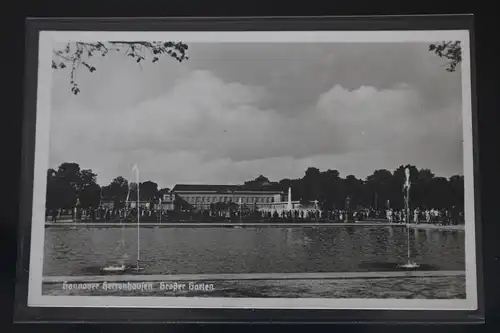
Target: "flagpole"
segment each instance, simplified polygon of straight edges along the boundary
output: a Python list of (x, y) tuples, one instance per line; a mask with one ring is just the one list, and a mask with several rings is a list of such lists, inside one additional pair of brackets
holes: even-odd
[(242, 201), (240, 196), (239, 201), (239, 217), (240, 223), (242, 222), (241, 211), (242, 211), (241, 209)]
[(162, 220), (162, 210), (163, 212), (162, 207), (162, 200), (160, 196), (159, 201), (160, 206), (159, 204), (160, 211), (159, 224), (161, 224)]

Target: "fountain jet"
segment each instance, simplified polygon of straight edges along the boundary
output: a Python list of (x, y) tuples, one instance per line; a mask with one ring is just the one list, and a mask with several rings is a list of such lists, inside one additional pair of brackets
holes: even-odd
[(405, 183), (403, 187), (405, 203), (405, 210), (406, 214), (405, 214), (407, 234), (407, 262), (408, 263), (398, 266), (402, 268), (409, 269), (417, 268), (420, 266), (412, 260), (411, 257), (410, 233), (410, 208), (409, 204), (410, 196), (410, 189), (411, 185), (410, 178), (410, 171), (408, 167), (405, 170)]
[(288, 211), (292, 211), (293, 207), (292, 205), (292, 201), (291, 197), (292, 193), (291, 187), (289, 187), (288, 192), (288, 198), (287, 209)]

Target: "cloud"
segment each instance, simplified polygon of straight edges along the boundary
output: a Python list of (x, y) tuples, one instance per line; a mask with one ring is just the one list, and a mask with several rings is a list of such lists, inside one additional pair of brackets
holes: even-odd
[[(461, 123), (459, 98), (439, 102), (428, 102), (428, 93), (410, 74), (407, 81), (384, 74), (385, 83), (378, 85), (367, 77), (365, 85), (342, 79), (349, 69), (338, 70), (339, 62), (355, 71), (354, 63), (345, 61), (347, 51), (331, 52), (328, 47), (313, 48), (300, 47), (301, 55), (286, 57), (286, 48), (273, 47), (257, 57), (263, 47), (248, 47), (240, 52), (235, 46), (227, 56), (228, 65), (218, 59), (210, 71), (208, 59), (198, 59), (180, 68), (167, 61), (158, 66), (146, 63), (141, 70), (123, 61), (115, 68), (111, 62), (98, 64), (103, 71), (96, 81), (92, 76), (83, 76), (85, 87), (77, 98), (67, 95), (60, 77), (52, 90), (57, 97), (51, 121), (51, 168), (65, 161), (75, 161), (97, 173), (102, 185), (119, 175), (130, 178), (132, 165), (137, 162), (144, 178), (159, 182), (161, 186), (171, 186), (177, 183), (239, 183), (262, 174), (274, 180), (301, 177), (308, 166), (324, 169), (338, 169), (343, 175), (352, 174), (363, 178), (378, 168), (394, 168), (401, 164), (411, 163), (448, 175), (461, 172)], [(331, 68), (336, 81), (327, 76), (320, 80), (312, 80), (314, 76)], [(238, 53), (268, 65), (242, 66), (257, 63), (238, 59)], [(360, 66), (371, 73), (376, 73), (376, 68)], [(246, 73), (256, 73), (250, 80)]]
[(421, 94), (425, 111), (445, 107), (451, 102), (455, 102), (460, 99), (461, 85), (460, 72), (448, 73), (444, 67), (447, 62), (428, 51), (428, 43), (300, 43), (280, 44), (258, 43), (240, 43), (238, 44), (195, 44), (190, 46), (191, 57), (189, 63), (191, 69), (208, 69), (225, 81), (236, 81), (248, 85), (264, 86), (269, 93), (262, 102), (264, 107), (271, 108), (288, 115), (303, 112), (305, 108), (317, 101), (318, 94), (338, 85), (350, 90), (357, 89), (363, 86), (371, 86), (377, 89), (393, 89), (399, 82), (405, 82)]

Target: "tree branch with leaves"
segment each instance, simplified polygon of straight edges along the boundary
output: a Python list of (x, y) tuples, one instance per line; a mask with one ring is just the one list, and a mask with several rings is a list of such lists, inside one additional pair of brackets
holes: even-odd
[(459, 63), (461, 63), (462, 59), (462, 52), (461, 45), (460, 41), (442, 41), (429, 45), (429, 50), (437, 55), (441, 58), (448, 60), (446, 70), (449, 72), (454, 72)]
[(98, 56), (104, 57), (111, 52), (123, 53), (134, 60), (138, 64), (145, 60), (150, 59), (152, 63), (158, 62), (160, 58), (165, 56), (173, 58), (180, 62), (188, 59), (187, 52), (188, 46), (181, 42), (137, 41), (109, 41), (105, 42), (73, 42), (67, 43), (62, 49), (53, 49), (54, 57), (52, 61), (53, 70), (70, 69), (70, 78), (71, 91), (76, 95), (80, 92), (80, 88), (77, 82), (77, 72), (82, 66), (92, 73), (96, 71), (96, 67), (92, 63), (92, 58)]

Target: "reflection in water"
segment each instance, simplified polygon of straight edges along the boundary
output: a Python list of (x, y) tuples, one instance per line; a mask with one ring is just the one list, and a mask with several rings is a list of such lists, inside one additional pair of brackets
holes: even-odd
[[(142, 228), (141, 233), (141, 259), (148, 274), (229, 273), (303, 272), (329, 272), (370, 270), (361, 263), (378, 262), (401, 262), (406, 260), (406, 228), (361, 227), (289, 228), (165, 228)], [(88, 267), (104, 266), (123, 258), (124, 254), (128, 254), (130, 260), (136, 260), (137, 246), (135, 229), (103, 228), (55, 229), (46, 229), (44, 264), (44, 275), (79, 275), (88, 274)], [(412, 233), (412, 252), (416, 261), (420, 264), (432, 265), (444, 270), (464, 270), (464, 233), (456, 231), (425, 230), (425, 238)], [(124, 238), (123, 250), (117, 251), (117, 244)]]
[(421, 231), (418, 229), (414, 229), (414, 243), (418, 243), (418, 239), (419, 241)]
[(434, 242), (438, 242), (438, 243), (442, 242), (444, 237), (443, 237), (445, 232), (435, 232), (431, 234), (432, 240)]
[(374, 254), (381, 253), (387, 253), (388, 233), (388, 232), (387, 228), (381, 228), (381, 232), (380, 233), (372, 232), (369, 233), (370, 237), (370, 241), (367, 243), (372, 244), (373, 244), (372, 251)]

